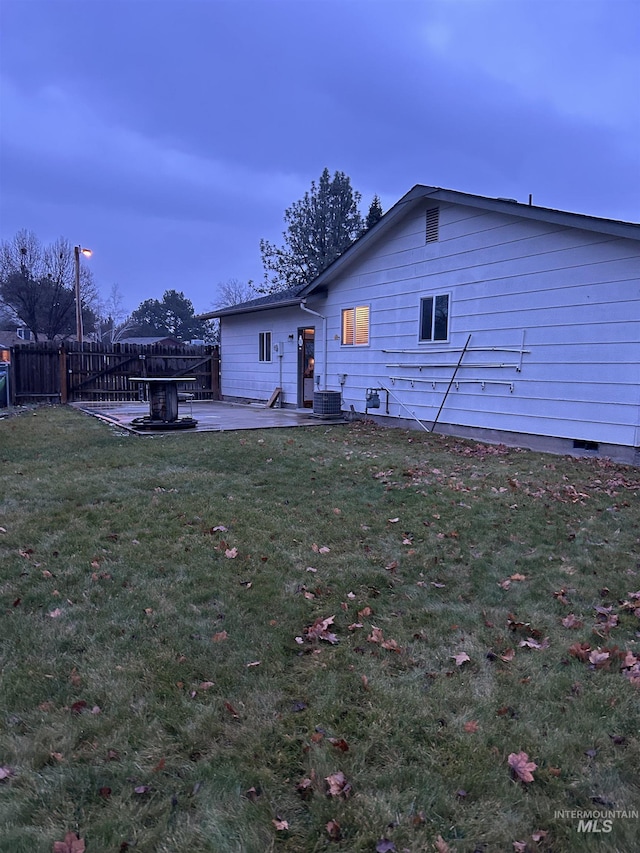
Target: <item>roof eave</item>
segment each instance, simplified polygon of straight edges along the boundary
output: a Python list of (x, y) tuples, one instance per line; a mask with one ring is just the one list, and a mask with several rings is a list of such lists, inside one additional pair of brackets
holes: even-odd
[(303, 296), (299, 297), (260, 305), (235, 306), (219, 309), (212, 312), (208, 312), (204, 314), (196, 315), (196, 319), (203, 320), (215, 319), (230, 316), (282, 308), (285, 307), (294, 307), (299, 305), (303, 300)]

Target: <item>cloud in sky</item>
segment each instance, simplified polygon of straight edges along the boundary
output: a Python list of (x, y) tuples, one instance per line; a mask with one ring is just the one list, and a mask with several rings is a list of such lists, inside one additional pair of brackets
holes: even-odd
[(26, 227), (47, 241), (61, 235), (93, 247), (92, 267), (105, 296), (117, 281), (130, 309), (170, 288), (182, 289), (200, 311), (215, 303), (217, 284), (231, 278), (261, 280), (259, 239), (280, 240), (284, 209), (303, 195), (325, 166), (346, 172), (363, 195), (363, 213), (376, 192), (386, 209), (417, 182), (524, 201), (533, 192), (534, 203), (615, 218), (640, 219), (640, 106), (638, 102), (640, 10), (635, 0), (530, 2), (526, 0), (210, 0), (3, 0), (0, 20), (2, 239)]

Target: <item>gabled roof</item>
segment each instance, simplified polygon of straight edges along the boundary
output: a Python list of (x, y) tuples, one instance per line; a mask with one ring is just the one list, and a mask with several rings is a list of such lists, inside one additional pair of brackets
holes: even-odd
[(301, 296), (306, 296), (323, 287), (335, 276), (367, 250), (410, 211), (426, 204), (448, 203), (477, 208), (533, 220), (547, 222), (566, 227), (576, 228), (640, 241), (640, 224), (602, 218), (541, 207), (530, 204), (521, 203), (514, 199), (493, 198), (417, 184), (404, 196), (370, 229), (357, 240), (325, 270), (303, 289)]
[(462, 205), (528, 219), (630, 239), (640, 240), (640, 224), (557, 210), (519, 202), (514, 199), (494, 198), (417, 184), (385, 213), (375, 225), (361, 236), (327, 268), (310, 283), (198, 316), (198, 319), (209, 319), (276, 308), (299, 305), (306, 296), (324, 288), (337, 275), (356, 260), (387, 233), (393, 226), (413, 210), (422, 206), (443, 203)]

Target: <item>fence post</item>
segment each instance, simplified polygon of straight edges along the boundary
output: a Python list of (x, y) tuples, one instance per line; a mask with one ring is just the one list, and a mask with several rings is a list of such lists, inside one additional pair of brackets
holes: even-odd
[(63, 343), (61, 345), (59, 351), (59, 370), (60, 392), (60, 396), (61, 404), (67, 404), (68, 400), (68, 384), (67, 361), (67, 354)]

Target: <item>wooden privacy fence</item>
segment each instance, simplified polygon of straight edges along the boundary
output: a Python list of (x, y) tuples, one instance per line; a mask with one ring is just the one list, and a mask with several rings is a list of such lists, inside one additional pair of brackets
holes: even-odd
[(108, 345), (95, 343), (57, 342), (17, 345), (12, 349), (10, 371), (11, 404), (19, 405), (31, 402), (128, 401), (139, 399), (140, 385), (129, 381), (129, 377), (180, 376), (195, 376), (197, 381), (185, 383), (184, 390), (192, 394), (196, 400), (220, 400), (219, 366), (219, 347), (118, 344)]

